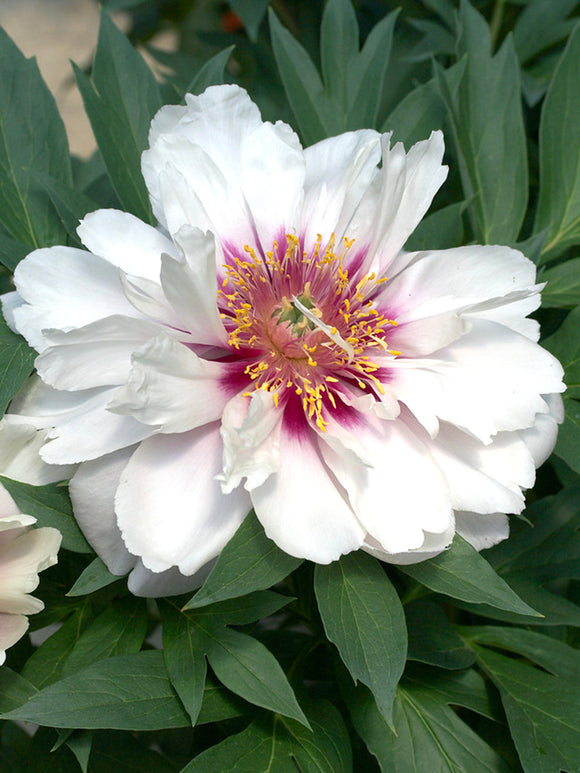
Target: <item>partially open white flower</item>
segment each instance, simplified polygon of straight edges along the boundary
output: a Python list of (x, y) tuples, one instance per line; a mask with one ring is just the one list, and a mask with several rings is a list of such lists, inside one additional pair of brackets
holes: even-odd
[(36, 250), (19, 265), (15, 277), (17, 292), (4, 298), (6, 319), (41, 353), (36, 362), (39, 376), (12, 405), (13, 418), (48, 428), (48, 440), (39, 453), (50, 464), (81, 463), (70, 484), (75, 513), (89, 541), (115, 574), (132, 570), (129, 587), (141, 594), (179, 592), (197, 584), (252, 506), (268, 534), (284, 551), (324, 564), (360, 547), (391, 563), (418, 562), (447, 548), (456, 530), (480, 549), (508, 536), (507, 514), (522, 511), (524, 490), (534, 484), (535, 468), (552, 450), (561, 410), (562, 368), (538, 343), (538, 324), (526, 318), (541, 303), (533, 264), (515, 249), (490, 245), (406, 254), (402, 248), (446, 177), (440, 131), (406, 151), (372, 130), (350, 132), (304, 149), (288, 125), (265, 123), (244, 90), (225, 85), (161, 110), (154, 120), (142, 166), (159, 226), (154, 228), (125, 213), (104, 209), (85, 217), (77, 232), (90, 252), (64, 247)]
[(31, 528), (36, 519), (28, 515), (22, 514), (4, 487), (0, 485), (0, 666), (5, 660), (5, 651), (22, 637), (28, 628), (27, 616), (43, 609), (44, 605), (41, 601), (29, 595), (39, 584), (38, 573), (56, 563), (61, 540), (59, 531), (51, 527)]

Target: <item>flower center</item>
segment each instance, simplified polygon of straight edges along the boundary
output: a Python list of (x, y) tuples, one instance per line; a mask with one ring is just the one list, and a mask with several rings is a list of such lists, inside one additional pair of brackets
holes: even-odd
[(326, 427), (325, 412), (337, 407), (337, 397), (350, 395), (353, 389), (371, 391), (377, 399), (385, 390), (375, 374), (382, 367), (374, 361), (373, 349), (391, 357), (400, 354), (388, 348), (386, 330), (397, 323), (377, 311), (372, 297), (376, 289), (387, 278), (377, 279), (373, 273), (356, 280), (351, 280), (343, 261), (355, 242), (345, 238), (341, 252), (335, 249), (334, 233), (324, 251), (320, 234), (311, 253), (302, 249), (298, 237), (287, 233), (285, 249), (274, 241), (273, 249), (262, 256), (247, 244), (244, 248), (244, 257), (235, 254), (224, 267), (226, 275), (218, 294), (218, 303), (232, 350), (247, 361), (245, 372), (253, 391), (258, 389), (271, 390), (276, 406), (284, 396), (293, 392), (301, 398), (305, 415), (323, 431)]

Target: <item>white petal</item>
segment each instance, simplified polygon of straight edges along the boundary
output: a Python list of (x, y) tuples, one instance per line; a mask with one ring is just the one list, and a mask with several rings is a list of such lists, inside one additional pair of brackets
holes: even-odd
[(0, 667), (5, 661), (5, 652), (9, 647), (13, 645), (25, 634), (28, 629), (28, 621), (26, 617), (22, 615), (0, 614)]
[(262, 483), (280, 467), (280, 433), (283, 414), (281, 409), (275, 406), (272, 394), (259, 389), (250, 398), (238, 394), (228, 402), (223, 413), (221, 431), (224, 449), (223, 462), (223, 473), (218, 476), (225, 494), (238, 487), (243, 477), (247, 478), (244, 486), (247, 491), (251, 491)]
[(542, 395), (550, 410), (549, 414), (539, 414), (536, 418), (534, 425), (527, 429), (519, 431), (519, 435), (526, 445), (534, 460), (534, 465), (538, 467), (546, 461), (554, 449), (557, 440), (558, 426), (564, 419), (563, 401), (559, 394)]
[(204, 233), (189, 226), (183, 226), (174, 237), (184, 256), (179, 260), (164, 255), (162, 262), (161, 280), (165, 295), (172, 306), (183, 328), (189, 332), (197, 343), (219, 345), (226, 345), (228, 339), (217, 306), (217, 279), (215, 238), (211, 232)]
[(397, 565), (410, 565), (424, 561), (434, 557), (438, 555), (450, 547), (455, 533), (455, 522), (454, 517), (447, 530), (442, 533), (435, 534), (427, 532), (424, 533), (424, 541), (421, 548), (410, 550), (400, 553), (390, 553), (381, 548), (378, 542), (368, 535), (362, 549), (380, 560), (389, 563)]
[(469, 329), (468, 324), (457, 314), (452, 312), (404, 323), (390, 329), (388, 335), (388, 344), (390, 348), (399, 351), (406, 357), (419, 357), (431, 354), (448, 345), (460, 337)]
[(30, 614), (40, 611), (44, 606), (42, 602), (27, 595), (38, 587), (39, 580), (38, 573), (55, 564), (62, 537), (59, 530), (49, 527), (28, 530), (14, 540), (0, 545), (0, 610), (14, 614)]
[(181, 329), (181, 321), (164, 294), (162, 287), (156, 282), (145, 278), (126, 274), (121, 272), (120, 279), (126, 298), (135, 311), (178, 331)]
[(214, 361), (203, 360), (187, 347), (176, 341), (170, 336), (163, 333), (150, 341), (132, 356), (132, 368), (126, 384), (116, 391), (107, 408), (115, 413), (133, 417), (144, 424), (154, 426), (164, 433), (183, 432), (219, 419), (232, 392), (225, 387), (228, 366)]
[(216, 562), (210, 561), (194, 574), (189, 576), (184, 575), (175, 567), (162, 572), (154, 572), (146, 568), (140, 559), (129, 575), (128, 580), (128, 590), (138, 597), (155, 598), (181, 594), (193, 591), (202, 585)]
[(103, 258), (126, 273), (147, 278), (158, 282), (161, 268), (161, 254), (165, 253), (175, 256), (176, 252), (173, 243), (157, 229), (143, 222), (131, 214), (112, 209), (103, 209), (86, 215), (77, 229), (77, 233), (85, 246), (94, 254)]
[(525, 505), (522, 489), (531, 488), (535, 479), (535, 466), (531, 455), (517, 433), (498, 433), (490, 444), (486, 445), (444, 422), (436, 439), (431, 446), (431, 452), (448, 480), (454, 509), (479, 513), (509, 512), (519, 514)]
[(392, 261), (400, 251), (411, 233), (427, 211), (435, 194), (447, 177), (447, 167), (441, 165), (444, 150), (443, 135), (438, 131), (432, 133), (429, 139), (415, 144), (406, 154), (401, 142), (389, 149), (390, 133), (381, 137), (382, 153), (382, 168), (369, 188), (352, 220), (348, 235), (366, 241), (370, 235), (368, 271), (374, 271), (380, 276), (384, 275)]
[(14, 424), (11, 416), (7, 415), (0, 422), (0, 474), (9, 478), (33, 485), (41, 485), (69, 479), (75, 468), (71, 466), (51, 465), (46, 464), (40, 457), (40, 450), (46, 439), (46, 432), (31, 425), (23, 424)]
[(267, 534), (280, 548), (291, 555), (326, 564), (361, 546), (365, 535), (346, 499), (321, 457), (316, 436), (305, 424), (299, 431), (286, 419), (280, 438), (280, 469), (268, 477), (264, 484), (255, 488), (251, 493), (255, 511)]
[(34, 251), (17, 266), (14, 277), (18, 293), (28, 303), (13, 310), (14, 323), (19, 332), (40, 352), (45, 346), (41, 330), (48, 328), (67, 330), (85, 325), (108, 316), (119, 314), (130, 316), (138, 316), (125, 297), (121, 286), (118, 269), (102, 259), (87, 252), (68, 247), (53, 247)]
[(273, 240), (279, 237), (279, 233), (293, 232), (297, 219), (298, 207), (302, 202), (305, 171), (305, 163), (303, 151), (296, 133), (286, 124), (278, 122), (274, 125), (268, 123), (262, 124), (244, 138), (241, 149), (241, 177), (240, 182), (243, 194), (249, 207), (257, 235), (265, 252), (272, 249)]
[[(380, 134), (372, 130), (361, 130), (354, 132), (349, 132), (323, 140), (303, 150), (306, 163), (304, 211), (301, 231), (304, 235), (305, 249), (311, 250), (319, 233), (328, 237), (334, 232), (339, 242), (344, 235), (348, 236), (349, 223), (365, 192), (378, 171), (377, 166), (380, 159)], [(368, 237), (363, 243), (368, 243)]]
[(391, 385), (398, 399), (405, 403), (424, 425), (428, 426), (429, 416), (447, 421), (467, 431), (487, 444), (497, 432), (517, 430), (533, 426), (537, 413), (548, 413), (548, 408), (541, 395), (563, 391), (561, 366), (554, 357), (524, 336), (489, 321), (472, 319), (470, 332), (436, 354), (445, 366), (414, 368), (393, 367)]
[(458, 512), (456, 515), (456, 531), (478, 551), (484, 549), (491, 547), (509, 536), (509, 521), (507, 516), (502, 513), (485, 514), (485, 515), (466, 512)]
[(127, 550), (118, 527), (114, 507), (114, 499), (121, 474), (135, 450), (135, 445), (101, 457), (95, 460), (81, 464), (68, 485), (75, 517), (88, 542), (105, 564), (111, 573), (118, 575), (124, 575), (136, 565), (138, 559)]
[(348, 493), (351, 504), (358, 518), (368, 532), (386, 552), (395, 553), (421, 548), (425, 540), (424, 532), (445, 533), (453, 522), (449, 488), (446, 480), (427, 448), (402, 421), (373, 421), (367, 418), (366, 425), (357, 429), (367, 451), (371, 466), (354, 463), (351, 458), (337, 453), (335, 449), (322, 445), (322, 452), (326, 462)]
[(79, 390), (102, 386), (121, 384), (127, 377), (131, 368), (131, 353), (150, 339), (159, 334), (160, 328), (157, 324), (144, 320), (121, 316), (111, 316), (70, 332), (47, 331), (45, 337), (47, 341), (53, 344), (36, 359), (35, 366), (42, 379), (48, 384), (60, 390)]
[(218, 425), (214, 424), (177, 435), (158, 435), (142, 442), (123, 472), (116, 497), (116, 508), (119, 526), (128, 549), (140, 557), (146, 567), (158, 573), (176, 565), (185, 576), (194, 574), (219, 553), (233, 535), (251, 507), (248, 494), (240, 488), (225, 496), (215, 478), (222, 466), (222, 447)]

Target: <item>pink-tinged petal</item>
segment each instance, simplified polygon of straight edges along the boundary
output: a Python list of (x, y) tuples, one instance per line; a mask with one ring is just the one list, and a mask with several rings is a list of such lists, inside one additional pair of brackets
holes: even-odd
[(116, 575), (124, 575), (136, 565), (138, 559), (128, 551), (124, 544), (117, 523), (114, 507), (114, 499), (121, 475), (135, 450), (135, 445), (82, 464), (68, 484), (75, 517), (88, 542), (108, 568), (110, 572)]
[(509, 512), (520, 513), (525, 504), (522, 489), (531, 488), (535, 479), (535, 467), (531, 454), (517, 433), (498, 433), (491, 444), (486, 445), (454, 427), (444, 422), (436, 439), (431, 443), (431, 453), (448, 480), (454, 509), (479, 513)]
[(533, 426), (518, 433), (520, 437), (526, 445), (533, 458), (535, 466), (538, 467), (546, 461), (552, 452), (556, 444), (558, 429), (558, 425), (564, 421), (564, 410), (562, 398), (559, 394), (542, 395), (549, 408), (549, 413), (538, 415)]
[(328, 235), (335, 233), (339, 243), (347, 232), (351, 219), (372, 180), (378, 174), (377, 165), (380, 159), (380, 134), (372, 130), (359, 130), (326, 139), (303, 150), (306, 163), (305, 191), (301, 231), (304, 235), (304, 243), (307, 250), (313, 249), (318, 233)]
[(183, 256), (177, 260), (165, 255), (162, 260), (161, 279), (164, 292), (180, 321), (181, 327), (189, 332), (196, 343), (222, 346), (226, 345), (228, 339), (217, 306), (217, 293), (218, 295), (215, 238), (211, 232), (205, 233), (189, 226), (183, 226), (174, 237)]
[(192, 351), (168, 335), (163, 333), (150, 341), (133, 354), (131, 371), (125, 385), (117, 390), (108, 405), (108, 409), (120, 415), (133, 417), (140, 422), (165, 433), (183, 432), (219, 419), (226, 404), (231, 395), (223, 384), (229, 367), (218, 362), (201, 359)]
[(29, 625), (27, 618), (22, 615), (0, 614), (0, 667), (5, 661), (6, 656), (5, 651), (21, 639), (28, 629)]
[(35, 364), (38, 373), (45, 382), (57, 389), (73, 391), (120, 384), (127, 378), (131, 367), (131, 354), (149, 340), (159, 334), (160, 326), (149, 321), (122, 316), (112, 316), (68, 332), (54, 331), (46, 331), (45, 338), (52, 345), (37, 358)]
[[(14, 416), (7, 415), (0, 422), (0, 474), (9, 478), (33, 485), (41, 485), (69, 479), (75, 470), (75, 466), (48, 465), (40, 458), (40, 450), (46, 439), (46, 432), (31, 425), (20, 423), (13, 423)], [(3, 507), (1, 512), (6, 512)]]
[(147, 278), (158, 282), (161, 268), (161, 255), (164, 253), (175, 256), (176, 252), (173, 243), (157, 229), (143, 222), (131, 214), (113, 209), (102, 209), (86, 215), (76, 230), (84, 245), (94, 254), (103, 258), (126, 273)]
[(366, 425), (358, 430), (369, 456), (370, 466), (354, 462), (351, 458), (322, 443), (321, 448), (324, 459), (340, 483), (346, 489), (353, 509), (364, 528), (388, 553), (396, 553), (422, 548), (425, 540), (424, 532), (443, 533), (449, 529), (453, 519), (450, 494), (446, 479), (427, 448), (402, 421), (371, 421), (367, 419)]
[(299, 207), (302, 203), (305, 172), (305, 164), (304, 155), (297, 134), (286, 124), (278, 122), (274, 125), (268, 123), (262, 124), (244, 138), (241, 148), (241, 172), (240, 183), (244, 198), (248, 205), (256, 232), (264, 253), (272, 249), (273, 240), (278, 237), (280, 231), (287, 233), (293, 231), (298, 218)]
[(398, 254), (412, 232), (430, 207), (433, 197), (447, 177), (447, 167), (441, 165), (444, 150), (443, 135), (440, 131), (432, 133), (429, 139), (415, 144), (406, 154), (402, 143), (397, 143), (393, 148), (389, 148), (391, 135), (383, 135), (381, 139), (382, 153), (382, 168), (370, 186), (352, 220), (348, 236), (369, 242), (367, 269), (381, 276), (387, 272), (391, 263)]
[(502, 513), (479, 514), (467, 512), (456, 512), (456, 532), (470, 543), (478, 551), (489, 548), (505, 539), (509, 536), (509, 521), (507, 516)]
[(424, 532), (424, 541), (421, 548), (405, 551), (401, 553), (391, 553), (383, 549), (376, 540), (368, 535), (362, 548), (366, 552), (387, 563), (398, 565), (409, 565), (430, 559), (438, 555), (450, 547), (455, 533), (455, 519), (453, 517), (449, 526), (443, 533), (434, 533)]
[[(251, 495), (256, 514), (264, 527), (267, 536), (288, 554), (327, 565), (342, 555), (357, 549), (362, 545), (365, 533), (348, 503), (345, 495), (321, 456), (316, 435), (299, 416), (285, 417), (280, 438), (280, 467), (278, 471), (270, 475), (264, 483), (252, 490)], [(297, 413), (297, 409), (291, 409), (290, 413)]]
[(243, 478), (247, 478), (244, 487), (248, 492), (263, 484), (268, 477), (280, 468), (280, 435), (283, 411), (275, 406), (273, 395), (267, 391), (255, 391), (251, 398), (239, 394), (228, 402), (223, 412), (221, 430), (224, 451), (223, 456), (223, 471), (218, 477), (224, 493), (228, 493), (238, 487)]
[(68, 247), (53, 247), (34, 251), (17, 266), (14, 277), (18, 293), (28, 304), (13, 309), (13, 318), (16, 329), (39, 351), (46, 347), (41, 331), (47, 328), (56, 328), (64, 330), (80, 327), (112, 315), (139, 316), (124, 295), (119, 276), (119, 270), (103, 259), (84, 251)]
[(158, 435), (141, 443), (123, 472), (116, 496), (116, 509), (118, 521), (127, 548), (141, 558), (145, 567), (159, 573), (176, 565), (183, 575), (193, 575), (218, 554), (233, 535), (251, 508), (249, 496), (241, 487), (225, 496), (216, 478), (222, 467), (222, 446), (218, 424), (213, 424), (177, 435)]
[(549, 409), (541, 395), (564, 391), (562, 367), (554, 357), (527, 338), (503, 326), (484, 320), (471, 319), (471, 332), (436, 354), (444, 364), (435, 366), (431, 369), (393, 366), (391, 384), (399, 400), (406, 404), (424, 426), (438, 418), (460, 427), (487, 444), (497, 432), (518, 430), (533, 426), (539, 413), (547, 413)]

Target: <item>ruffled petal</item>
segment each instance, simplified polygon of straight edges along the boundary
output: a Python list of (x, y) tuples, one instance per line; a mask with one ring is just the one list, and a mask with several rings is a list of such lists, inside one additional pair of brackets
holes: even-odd
[(78, 227), (77, 232), (82, 242), (90, 251), (127, 273), (147, 278), (159, 282), (162, 253), (176, 257), (176, 251), (172, 241), (157, 229), (143, 222), (131, 214), (113, 209), (102, 209), (85, 216)]
[(142, 442), (123, 471), (116, 497), (116, 508), (118, 523), (128, 550), (141, 557), (145, 567), (159, 573), (176, 565), (183, 575), (193, 575), (218, 554), (233, 535), (251, 508), (249, 496), (241, 487), (226, 496), (215, 479), (222, 467), (222, 447), (218, 424), (214, 424), (177, 435), (158, 435)]
[(44, 527), (29, 530), (7, 543), (0, 544), (0, 609), (11, 614), (33, 614), (43, 609), (43, 602), (28, 595), (39, 585), (38, 573), (55, 564), (62, 537), (58, 530), (50, 527)]
[(35, 364), (38, 373), (45, 382), (57, 389), (73, 391), (120, 384), (127, 378), (131, 367), (131, 354), (149, 340), (159, 334), (160, 326), (149, 321), (122, 316), (111, 316), (70, 332), (47, 331), (44, 338), (52, 344), (37, 358)]
[[(33, 485), (45, 485), (54, 482), (68, 480), (75, 470), (75, 466), (48, 465), (40, 458), (40, 450), (46, 439), (46, 432), (31, 425), (20, 423), (13, 423), (14, 416), (7, 415), (0, 422), (0, 474), (12, 479)], [(4, 508), (1, 512), (7, 512)]]
[(183, 432), (218, 420), (231, 394), (227, 388), (227, 377), (228, 365), (202, 359), (170, 336), (164, 333), (149, 342), (132, 355), (132, 368), (126, 384), (116, 391), (107, 408), (118, 415), (131, 416), (140, 422), (165, 433)]
[(37, 250), (20, 262), (16, 269), (14, 279), (19, 294), (26, 303), (11, 310), (16, 329), (22, 334), (33, 347), (41, 352), (46, 345), (41, 331), (47, 328), (70, 330), (113, 315), (139, 316), (124, 295), (117, 268), (103, 259), (84, 251), (68, 247), (53, 247)]

